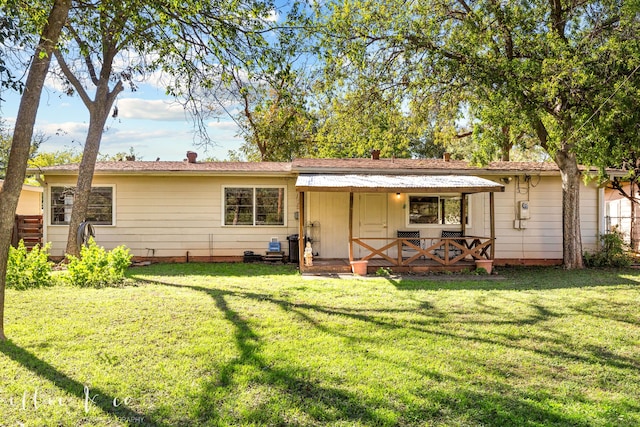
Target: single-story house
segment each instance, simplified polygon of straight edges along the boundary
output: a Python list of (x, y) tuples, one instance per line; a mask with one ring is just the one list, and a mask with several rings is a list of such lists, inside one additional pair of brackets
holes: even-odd
[[(292, 162), (197, 162), (193, 156), (183, 162), (149, 161), (98, 162), (95, 169), (92, 200), (87, 220), (94, 224), (98, 243), (108, 249), (125, 244), (137, 260), (180, 261), (240, 261), (248, 250), (264, 255), (272, 242), (279, 242), (284, 255), (299, 263), (302, 270), (349, 270), (349, 261), (368, 260), (370, 271), (388, 265), (393, 271), (465, 267), (475, 259), (492, 259), (495, 264), (562, 264), (562, 196), (560, 175), (555, 163), (497, 162), (481, 167), (446, 159), (297, 159)], [(52, 243), (51, 256), (60, 257), (64, 254), (78, 165), (64, 165), (28, 170), (44, 183), (44, 240)], [(592, 183), (582, 185), (580, 199), (581, 232), (584, 250), (595, 250), (605, 229), (604, 188)], [(304, 249), (308, 241), (314, 266), (305, 266)]]

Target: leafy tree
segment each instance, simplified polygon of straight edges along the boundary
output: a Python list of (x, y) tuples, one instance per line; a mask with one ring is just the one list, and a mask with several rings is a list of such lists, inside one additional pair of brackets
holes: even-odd
[[(4, 127), (4, 123), (0, 118), (0, 178), (4, 178), (11, 148), (12, 139), (11, 138), (10, 130)], [(37, 155), (37, 152), (41, 144), (49, 138), (44, 133), (40, 132), (36, 132), (31, 143), (30, 153), (29, 158), (32, 159)]]
[[(72, 9), (63, 31), (64, 51), (59, 48), (54, 51), (59, 68), (57, 73), (66, 85), (66, 92), (71, 95), (77, 93), (89, 112), (89, 127), (79, 168), (77, 184), (75, 188), (74, 203), (70, 221), (66, 253), (76, 255), (80, 253), (76, 243), (79, 226), (86, 216), (95, 166), (105, 125), (117, 97), (124, 89), (125, 81), (132, 85), (134, 69), (143, 65), (132, 66), (126, 59), (122, 68), (115, 64), (123, 50), (130, 48), (139, 55), (141, 51), (138, 37), (147, 38), (154, 37), (151, 31), (141, 29), (149, 26), (143, 5), (139, 2), (131, 2), (123, 3), (108, 1), (95, 6), (89, 5)], [(93, 98), (86, 86), (93, 85), (94, 90)]]
[[(0, 3), (3, 12), (0, 16), (0, 94), (2, 89), (6, 89), (18, 91), (22, 91), (23, 85), (19, 78), (14, 75), (11, 71), (8, 59), (11, 44), (21, 44), (21, 30), (17, 24), (17, 5), (12, 2), (4, 1)], [(0, 102), (4, 101), (0, 96)]]
[(596, 34), (593, 41), (599, 53), (590, 59), (591, 66), (589, 78), (596, 86), (600, 81), (608, 89), (594, 93), (594, 96), (585, 98), (590, 107), (589, 115), (582, 126), (586, 129), (580, 148), (580, 160), (585, 164), (595, 166), (600, 170), (600, 179), (609, 180), (607, 168), (618, 168), (626, 171), (627, 175), (621, 179), (615, 178), (610, 181), (611, 186), (631, 201), (631, 248), (637, 251), (640, 246), (640, 229), (636, 217), (639, 203), (637, 190), (640, 186), (640, 64), (636, 61), (640, 54), (640, 40), (637, 36), (639, 25), (637, 18), (640, 7), (636, 1), (623, 4), (620, 15), (615, 23), (615, 32)]
[[(249, 19), (250, 25), (242, 24), (244, 30), (234, 29), (237, 36), (232, 45), (223, 50), (204, 41), (185, 38), (189, 43), (186, 49), (178, 49), (166, 64), (173, 68), (177, 62), (182, 78), (170, 88), (170, 93), (177, 96), (200, 124), (201, 145), (206, 149), (214, 142), (206, 134), (206, 120), (213, 116), (217, 119), (220, 114), (227, 114), (235, 120), (245, 141), (238, 151), (228, 153), (232, 158), (256, 161), (282, 161), (306, 155), (312, 150), (314, 117), (310, 114), (305, 98), (309, 91), (307, 81), (303, 80), (306, 65), (303, 53), (306, 48), (305, 35), (296, 29), (309, 23), (300, 8), (302, 2), (296, 1), (286, 4), (285, 10), (279, 9), (269, 0), (261, 2), (248, 3), (241, 8), (244, 14), (248, 5), (254, 9), (251, 13), (260, 19)], [(193, 67), (193, 57), (202, 63), (197, 67)], [(238, 22), (229, 21), (226, 25), (237, 26)], [(247, 19), (241, 13), (238, 18)]]
[[(497, 131), (506, 126), (518, 136), (520, 129), (535, 137), (536, 144), (544, 149), (559, 167), (563, 184), (564, 264), (566, 268), (582, 268), (582, 251), (579, 204), (580, 172), (577, 158), (592, 148), (583, 142), (591, 129), (587, 126), (595, 101), (620, 82), (619, 77), (602, 70), (607, 79), (596, 79), (593, 70), (602, 67), (601, 56), (610, 55), (632, 62), (625, 49), (617, 49), (608, 41), (618, 33), (638, 34), (637, 6), (614, 0), (574, 2), (521, 2), (516, 0), (477, 2), (462, 0), (452, 2), (426, 1), (409, 3), (392, 0), (343, 1), (319, 2), (319, 19), (323, 19), (324, 28), (323, 45), (335, 82), (361, 80), (391, 90), (406, 101), (435, 98), (461, 113), (470, 106), (481, 113), (475, 119), (494, 116)], [(502, 140), (494, 135), (495, 143), (500, 145)]]
[(253, 161), (290, 161), (297, 157), (307, 157), (312, 150), (314, 122), (314, 118), (308, 111), (299, 90), (301, 84), (296, 81), (296, 73), (288, 69), (276, 73), (268, 80), (266, 85), (255, 85), (243, 82), (238, 74), (234, 72), (234, 81), (238, 88), (241, 102), (241, 112), (238, 121), (244, 135), (245, 143), (240, 150), (246, 159)]
[[(55, 0), (39, 29), (40, 37), (31, 62), (25, 83), (25, 90), (21, 98), (13, 134), (11, 149), (7, 166), (7, 174), (0, 193), (0, 246), (0, 340), (5, 340), (4, 325), (4, 309), (7, 263), (11, 238), (18, 201), (26, 173), (27, 161), (30, 154), (34, 126), (41, 94), (50, 63), (52, 53), (68, 14), (71, 4), (70, 0)], [(1, 4), (3, 8), (7, 5), (6, 1), (2, 0)], [(31, 22), (37, 22), (34, 17)]]
[(354, 87), (347, 92), (332, 96), (319, 103), (318, 112), (319, 120), (316, 138), (317, 149), (312, 155), (319, 157), (368, 157), (372, 150), (379, 150), (382, 157), (416, 158), (439, 157), (445, 152), (444, 144), (436, 142), (437, 130), (431, 121), (414, 115), (409, 111), (405, 111), (397, 98), (386, 94), (377, 87), (362, 88)]
[[(73, 10), (65, 28), (65, 50), (55, 51), (61, 75), (67, 84), (69, 94), (77, 93), (89, 111), (89, 129), (80, 166), (69, 230), (66, 252), (77, 256), (79, 249), (75, 243), (79, 226), (86, 216), (92, 180), (104, 126), (119, 93), (128, 85), (135, 90), (135, 78), (159, 67), (181, 76), (169, 89), (171, 93), (193, 99), (196, 88), (181, 86), (182, 77), (189, 81), (190, 73), (201, 75), (209, 71), (216, 70), (206, 81), (209, 86), (222, 76), (216, 69), (227, 64), (240, 53), (241, 48), (255, 41), (262, 43), (261, 35), (255, 30), (264, 26), (269, 4), (250, 1), (211, 2), (200, 0), (190, 0), (184, 3), (132, 1), (124, 3), (111, 0)], [(94, 88), (93, 98), (85, 86), (91, 84)], [(118, 115), (114, 108), (113, 115)]]
[(30, 159), (28, 164), (30, 168), (41, 168), (51, 166), (59, 165), (80, 163), (82, 156), (82, 154), (72, 149), (65, 149), (63, 150), (59, 150), (52, 152), (42, 152), (38, 153)]

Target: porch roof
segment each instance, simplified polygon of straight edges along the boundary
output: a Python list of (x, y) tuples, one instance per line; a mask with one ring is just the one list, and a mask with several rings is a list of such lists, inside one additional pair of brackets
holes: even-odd
[(443, 192), (474, 193), (485, 192), (504, 192), (504, 185), (477, 176), (463, 175), (387, 175), (365, 174), (302, 174), (297, 177), (296, 186), (297, 191), (357, 192), (397, 192), (401, 191), (430, 192), (434, 191)]

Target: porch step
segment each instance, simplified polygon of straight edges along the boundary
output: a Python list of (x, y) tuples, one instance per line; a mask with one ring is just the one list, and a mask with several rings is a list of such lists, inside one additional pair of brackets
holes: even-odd
[(274, 262), (283, 262), (284, 258), (284, 252), (282, 251), (267, 251), (265, 256), (263, 257), (263, 261)]

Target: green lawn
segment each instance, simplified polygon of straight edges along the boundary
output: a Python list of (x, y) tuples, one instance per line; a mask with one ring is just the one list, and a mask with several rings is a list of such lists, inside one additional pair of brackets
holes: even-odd
[(365, 279), (303, 278), (290, 267), (247, 264), (186, 264), (132, 268), (128, 275), (134, 282), (121, 288), (85, 289), (66, 287), (7, 292), (6, 323), (10, 341), (0, 344), (0, 426), (90, 426), (143, 425), (188, 426), (206, 425), (467, 426), (599, 426), (640, 426), (640, 270), (567, 272), (560, 269), (500, 269), (499, 277), (432, 276), (419, 279), (369, 278)]

